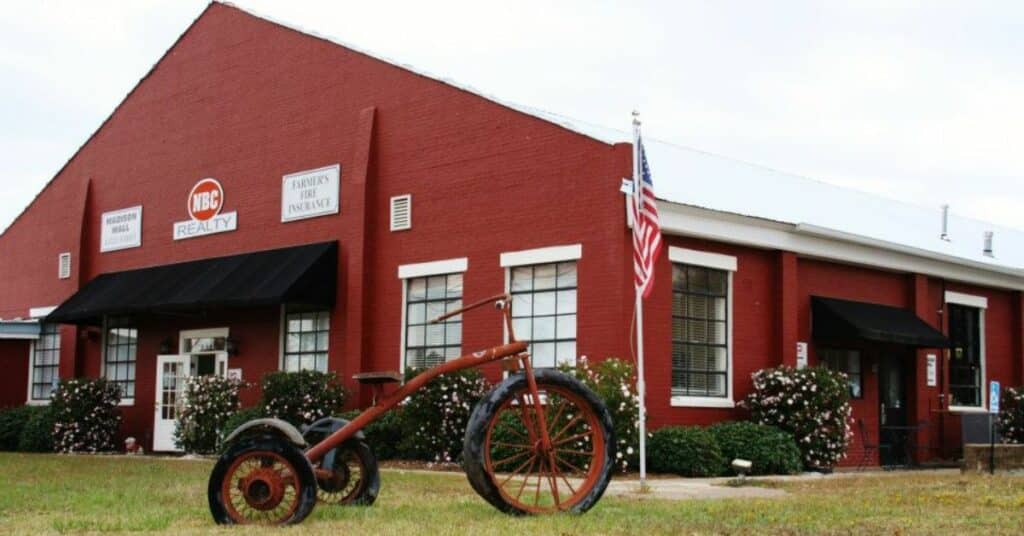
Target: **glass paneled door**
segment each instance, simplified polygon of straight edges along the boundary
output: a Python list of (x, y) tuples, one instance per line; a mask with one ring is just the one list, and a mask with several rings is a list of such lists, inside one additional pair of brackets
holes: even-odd
[(228, 330), (224, 327), (213, 329), (180, 331), (179, 343), (180, 355), (157, 355), (156, 396), (153, 439), (153, 450), (167, 452), (180, 451), (174, 440), (176, 420), (183, 406), (188, 377), (211, 375), (226, 376), (228, 356), (226, 351)]
[(153, 451), (180, 451), (174, 440), (174, 433), (177, 416), (182, 407), (185, 383), (189, 375), (191, 356), (187, 355), (158, 355), (157, 360), (156, 394), (153, 445)]

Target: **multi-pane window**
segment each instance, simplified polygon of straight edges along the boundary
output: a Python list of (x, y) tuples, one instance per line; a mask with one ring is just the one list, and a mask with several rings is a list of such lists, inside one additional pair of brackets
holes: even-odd
[(285, 316), (285, 326), (283, 361), (284, 370), (291, 372), (306, 370), (327, 371), (328, 362), (330, 310), (316, 310), (315, 311), (287, 312)]
[(862, 398), (862, 378), (861, 355), (859, 351), (855, 350), (825, 349), (820, 349), (819, 354), (822, 364), (828, 369), (845, 373), (848, 377), (849, 391), (852, 398)]
[(533, 367), (553, 367), (559, 364), (576, 365), (577, 295), (577, 266), (575, 261), (557, 263), (512, 267), (509, 287), (513, 298), (511, 311), (514, 333), (519, 340), (528, 341)]
[(713, 397), (728, 397), (728, 343), (729, 273), (723, 270), (673, 263), (672, 354), (672, 394), (678, 396)]
[(462, 331), (462, 320), (460, 315), (445, 320), (436, 324), (430, 324), (431, 320), (462, 307), (463, 283), (463, 274), (458, 273), (406, 279), (405, 368), (426, 368), (434, 366), (461, 355)]
[(118, 385), (121, 390), (122, 399), (133, 399), (135, 394), (135, 374), (137, 350), (138, 331), (128, 318), (120, 317), (108, 317), (106, 325), (104, 348), (105, 378), (109, 381)]
[(947, 303), (949, 318), (949, 336), (952, 346), (951, 357), (949, 363), (949, 381), (952, 400), (951, 404), (955, 406), (982, 407), (982, 391), (983, 387), (981, 333), (981, 310), (974, 307)]
[(47, 400), (59, 381), (60, 337), (59, 326), (55, 324), (43, 324), (41, 328), (40, 336), (32, 345), (31, 377), (30, 396), (32, 400)]

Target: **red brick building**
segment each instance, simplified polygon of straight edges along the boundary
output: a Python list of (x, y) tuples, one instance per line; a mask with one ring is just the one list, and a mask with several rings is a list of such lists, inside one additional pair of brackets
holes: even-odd
[[(461, 302), (508, 290), (514, 293), (518, 333), (531, 340), (537, 365), (631, 355), (628, 331), (632, 316), (631, 243), (620, 179), (632, 175), (630, 136), (503, 103), (343, 45), (216, 3), (210, 5), (0, 238), (0, 362), (7, 372), (0, 381), (0, 406), (44, 403), (57, 378), (105, 376), (120, 383), (125, 394), (123, 431), (155, 450), (169, 450), (176, 381), (189, 374), (230, 373), (251, 381), (272, 370), (308, 368), (336, 370), (354, 392), (353, 373), (424, 365), (503, 341), (500, 317), (477, 312), (437, 327), (424, 321)], [(891, 441), (885, 430), (903, 427), (917, 438), (919, 459), (953, 456), (960, 443), (960, 415), (985, 410), (987, 383), (1024, 384), (1024, 262), (983, 252), (982, 223), (951, 219), (948, 240), (940, 238), (939, 215), (652, 140), (647, 145), (667, 244), (644, 315), (650, 425), (709, 423), (743, 416), (735, 404), (750, 390), (752, 371), (780, 364), (826, 364), (851, 372), (856, 436), (851, 461), (858, 461), (862, 442)], [(1024, 243), (1014, 231), (998, 229), (995, 244)]]

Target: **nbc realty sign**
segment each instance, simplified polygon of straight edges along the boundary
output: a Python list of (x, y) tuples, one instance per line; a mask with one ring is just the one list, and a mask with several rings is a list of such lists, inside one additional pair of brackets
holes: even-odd
[(197, 182), (193, 187), (188, 197), (187, 208), (190, 220), (173, 223), (173, 240), (179, 240), (237, 230), (237, 212), (222, 213), (224, 201), (224, 190), (218, 180), (211, 178), (204, 178)]

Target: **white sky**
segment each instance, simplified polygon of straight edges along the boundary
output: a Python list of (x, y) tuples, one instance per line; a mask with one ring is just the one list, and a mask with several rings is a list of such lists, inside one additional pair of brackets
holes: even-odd
[[(240, 5), (467, 84), (500, 98), (608, 126), (628, 129), (632, 108), (642, 111), (645, 135), (926, 206), (949, 202), (956, 213), (1024, 229), (1024, 151), (1019, 149), (1024, 123), (1024, 2), (778, 1), (638, 1), (482, 2), (290, 1), (241, 0)], [(0, 21), (0, 230), (8, 225), (205, 7), (204, 0), (91, 1), (10, 2)], [(657, 185), (657, 161), (651, 163)]]

